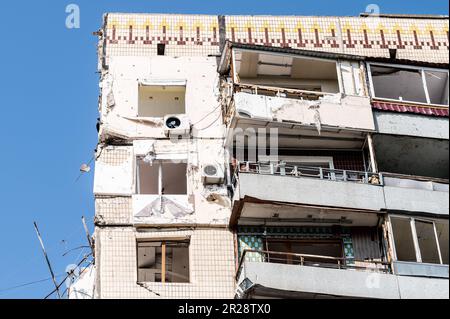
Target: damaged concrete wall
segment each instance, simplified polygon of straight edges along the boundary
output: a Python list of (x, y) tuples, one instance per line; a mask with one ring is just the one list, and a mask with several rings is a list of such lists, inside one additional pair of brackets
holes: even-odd
[(97, 154), (97, 159), (95, 165), (94, 190), (94, 194), (105, 195), (130, 195), (134, 193), (134, 166), (133, 151), (132, 147), (122, 146), (99, 146)]
[(216, 71), (217, 67), (216, 58), (198, 57), (190, 57), (176, 58), (164, 56), (151, 57), (153, 58), (135, 57), (111, 57), (109, 70), (103, 72), (101, 83), (101, 104), (100, 108), (101, 118), (101, 137), (114, 136), (126, 139), (149, 138), (165, 138), (163, 127), (163, 117), (139, 117), (138, 111), (139, 103), (139, 89), (140, 83), (155, 83), (162, 87), (173, 85), (173, 82), (186, 81), (185, 105), (186, 113), (193, 127), (193, 135), (197, 137), (223, 137), (223, 129), (219, 97), (219, 79)]
[(246, 114), (253, 118), (262, 119), (294, 122), (315, 125), (325, 125), (338, 127), (368, 130), (373, 130), (375, 129), (370, 101), (368, 98), (356, 96), (342, 96), (339, 94), (323, 97), (321, 100), (315, 101), (292, 99), (281, 97), (273, 97), (243, 93), (236, 93), (234, 99), (237, 113), (241, 113)]
[[(227, 225), (230, 217), (231, 211), (226, 185), (204, 185), (202, 177), (202, 167), (211, 164), (221, 167), (224, 175), (225, 158), (223, 145), (221, 140), (207, 139), (193, 139), (176, 142), (168, 140), (144, 140), (134, 141), (133, 146), (109, 146), (100, 151), (100, 155), (96, 163), (95, 184), (94, 191), (97, 198), (97, 218), (106, 223), (131, 223), (141, 225), (182, 224)], [(187, 195), (144, 195), (136, 194), (136, 158), (150, 156), (154, 160), (187, 161), (187, 176), (180, 176), (180, 180), (187, 179)], [(126, 203), (124, 198), (130, 198), (132, 204)], [(104, 197), (109, 195), (121, 196), (116, 198)], [(110, 205), (110, 209), (103, 210), (104, 205)], [(125, 209), (129, 209), (127, 219), (125, 215)], [(157, 209), (161, 207), (167, 209)]]

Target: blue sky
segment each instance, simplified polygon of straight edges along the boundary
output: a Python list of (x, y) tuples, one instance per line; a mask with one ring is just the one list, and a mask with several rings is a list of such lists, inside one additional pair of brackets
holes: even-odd
[[(80, 216), (86, 215), (92, 232), (94, 208), (92, 191), (93, 173), (85, 175), (76, 183), (80, 165), (91, 160), (96, 144), (96, 132), (95, 127), (97, 115), (98, 79), (96, 72), (96, 39), (91, 33), (99, 29), (103, 12), (199, 13), (206, 14), (340, 15), (352, 16), (363, 12), (368, 4), (376, 2), (384, 13), (448, 14), (448, 1), (375, 1), (267, 0), (188, 1), (174, 0), (128, 0), (124, 1), (90, 0), (53, 0), (27, 1), (0, 1), (0, 87), (1, 97), (0, 104), (2, 112), (0, 130), (2, 141), (0, 161), (1, 172), (0, 195), (0, 298), (42, 298), (53, 289), (51, 281), (44, 282), (11, 290), (11, 287), (48, 278), (49, 273), (33, 228), (33, 220), (38, 222), (56, 274), (63, 274), (67, 265), (76, 262), (83, 251), (77, 250), (63, 258), (63, 253), (70, 249), (86, 244)], [(72, 2), (78, 4), (81, 12), (81, 28), (76, 30), (65, 28), (65, 7)]]

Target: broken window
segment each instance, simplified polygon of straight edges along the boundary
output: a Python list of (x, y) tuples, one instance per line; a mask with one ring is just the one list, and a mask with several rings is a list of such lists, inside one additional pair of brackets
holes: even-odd
[(179, 163), (168, 160), (163, 161), (157, 160), (149, 163), (140, 158), (137, 161), (137, 193), (144, 195), (187, 195), (187, 163)]
[[(276, 90), (271, 92), (270, 88), (280, 88), (307, 91), (334, 93), (340, 93), (336, 61), (332, 60), (284, 55), (242, 50), (237, 50), (235, 53), (235, 61), (237, 77), (240, 83), (260, 86), (257, 94), (274, 95)], [(294, 97), (296, 93), (287, 91), (280, 93), (287, 97)]]
[(373, 92), (372, 93), (374, 97), (408, 102), (414, 102), (427, 104), (448, 105), (448, 71), (437, 70), (413, 67), (370, 64), (369, 66)]
[(190, 283), (189, 252), (189, 243), (188, 239), (183, 241), (161, 241), (157, 242), (151, 241), (141, 241), (137, 243), (138, 282), (180, 283)]
[(179, 85), (141, 85), (139, 87), (139, 93), (138, 116), (141, 117), (158, 117), (160, 118), (172, 114), (185, 114), (185, 103), (186, 87)]
[(436, 264), (448, 264), (448, 223), (441, 221), (426, 221), (413, 218), (397, 217), (390, 217), (395, 249), (398, 261), (417, 262)]
[(410, 219), (402, 218), (396, 218), (392, 217), (391, 222), (395, 245), (395, 249), (397, 254), (397, 260), (402, 261), (413, 262), (417, 261), (416, 253), (414, 243), (414, 239), (412, 234), (411, 223)]

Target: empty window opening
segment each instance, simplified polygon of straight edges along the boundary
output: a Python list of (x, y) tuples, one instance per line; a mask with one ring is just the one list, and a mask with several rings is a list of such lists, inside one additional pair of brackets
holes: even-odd
[(157, 44), (157, 55), (159, 56), (163, 56), (165, 55), (166, 45), (161, 43), (159, 44)]
[(189, 241), (174, 241), (146, 242), (142, 241), (137, 243), (138, 282), (178, 283), (190, 283), (189, 253)]
[(370, 65), (370, 77), (371, 75), (373, 93), (374, 97), (409, 102), (414, 102), (427, 104), (448, 105), (448, 80), (449, 76), (447, 71), (433, 70), (418, 68), (399, 67), (393, 66)]
[(137, 184), (138, 194), (147, 195), (187, 195), (187, 163), (174, 163), (170, 161), (155, 161), (151, 163), (147, 163), (142, 159), (137, 159)]
[[(236, 72), (241, 83), (270, 87), (274, 87), (307, 91), (311, 91), (331, 93), (340, 93), (336, 61), (303, 57), (246, 51), (237, 50), (235, 56), (236, 68)], [(257, 94), (264, 94), (271, 95), (269, 91), (265, 92), (262, 88)], [(286, 97), (291, 97), (292, 94), (286, 93)]]
[(185, 114), (185, 104), (186, 86), (161, 86), (139, 85), (139, 94), (138, 117), (158, 117), (160, 118), (170, 114)]

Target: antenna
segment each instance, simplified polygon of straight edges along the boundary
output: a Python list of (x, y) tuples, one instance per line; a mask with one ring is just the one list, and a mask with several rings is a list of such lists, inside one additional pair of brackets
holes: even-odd
[(59, 299), (61, 299), (61, 295), (60, 293), (58, 284), (57, 284), (55, 275), (51, 266), (50, 261), (46, 252), (43, 241), (40, 234), (36, 221), (34, 224), (35, 230), (39, 240), (43, 253), (50, 271), (52, 279), (56, 289)]
[(94, 258), (95, 261), (95, 256), (94, 245), (87, 226), (86, 221), (84, 216), (82, 216), (82, 221), (83, 225), (86, 235), (88, 242), (92, 252), (92, 255)]

